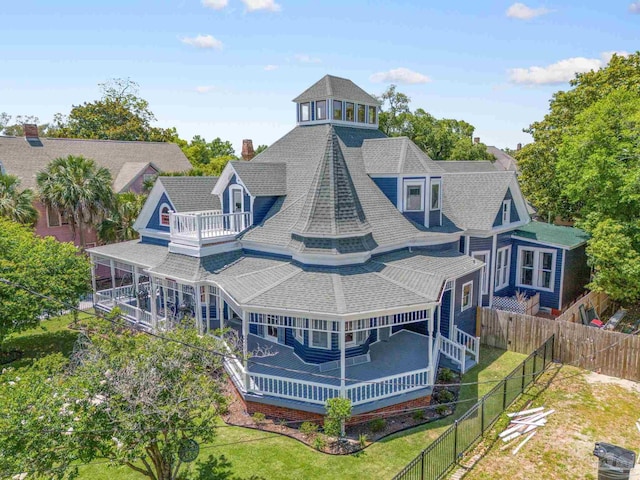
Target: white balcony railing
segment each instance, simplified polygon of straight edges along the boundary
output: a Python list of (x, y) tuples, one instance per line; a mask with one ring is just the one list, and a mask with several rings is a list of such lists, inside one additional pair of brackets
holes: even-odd
[(364, 382), (351, 385), (346, 387), (346, 395), (351, 401), (352, 405), (357, 405), (415, 390), (431, 386), (430, 377), (431, 368), (426, 368), (373, 380), (369, 382)]
[(234, 236), (249, 227), (252, 222), (252, 216), (251, 212), (232, 213), (224, 214), (218, 210), (183, 213), (170, 213), (170, 232), (171, 240), (185, 240), (191, 243), (195, 242), (200, 243), (204, 240), (214, 239), (221, 237)]
[(461, 367), (462, 374), (463, 372), (464, 374), (466, 365), (465, 347), (461, 344), (453, 341), (443, 336), (439, 336), (439, 349), (441, 353), (453, 361), (459, 364)]

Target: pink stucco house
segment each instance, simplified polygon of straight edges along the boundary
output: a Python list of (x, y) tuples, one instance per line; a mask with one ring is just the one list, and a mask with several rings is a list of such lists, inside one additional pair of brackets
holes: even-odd
[[(33, 189), (37, 196), (36, 175), (54, 159), (71, 155), (93, 159), (99, 165), (109, 169), (113, 179), (113, 188), (116, 193), (131, 191), (138, 193), (142, 191), (144, 181), (161, 172), (183, 172), (192, 167), (178, 145), (170, 143), (49, 138), (39, 138), (37, 125), (25, 125), (25, 137), (0, 136), (0, 172), (18, 176), (21, 180), (21, 187)], [(67, 220), (59, 212), (46, 209), (42, 203), (36, 200), (35, 205), (40, 214), (35, 230), (38, 235), (54, 237), (60, 241), (68, 241), (79, 244), (78, 235), (73, 232)], [(94, 229), (90, 228), (84, 232), (87, 247), (96, 246), (96, 234)]]

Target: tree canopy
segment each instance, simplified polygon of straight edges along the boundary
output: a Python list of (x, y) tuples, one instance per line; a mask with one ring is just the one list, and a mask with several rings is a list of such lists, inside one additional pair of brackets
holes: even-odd
[(420, 107), (411, 113), (410, 106), (410, 98), (405, 94), (397, 91), (396, 85), (390, 85), (380, 98), (383, 103), (383, 109), (379, 116), (379, 129), (389, 136), (407, 136), (433, 160), (494, 160), (493, 155), (487, 151), (486, 145), (473, 142), (474, 126), (462, 120), (448, 119), (437, 119)]
[(189, 174), (200, 176), (201, 175), (218, 176), (230, 160), (236, 160), (237, 158), (231, 142), (222, 140), (218, 137), (209, 142), (203, 137), (195, 135), (190, 143), (182, 140), (178, 142), (193, 168)]
[(82, 295), (90, 291), (90, 268), (88, 259), (79, 253), (76, 247), (69, 243), (61, 243), (51, 237), (43, 238), (37, 236), (27, 227), (0, 217), (0, 278), (29, 288), (51, 298), (43, 298), (11, 285), (0, 283), (0, 344), (11, 332), (19, 332), (37, 325), (43, 315), (56, 313), (72, 305), (76, 305)]
[(97, 234), (101, 241), (108, 243), (132, 240), (138, 238), (138, 233), (133, 226), (146, 200), (146, 195), (140, 195), (133, 192), (126, 192), (115, 195), (111, 209), (105, 213), (105, 217), (98, 226)]
[(0, 174), (0, 215), (13, 221), (34, 226), (38, 218), (38, 212), (33, 205), (33, 192), (29, 189), (19, 190), (20, 179), (14, 175)]

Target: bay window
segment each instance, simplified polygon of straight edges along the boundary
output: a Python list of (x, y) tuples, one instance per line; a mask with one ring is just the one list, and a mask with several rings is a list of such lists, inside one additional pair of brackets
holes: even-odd
[(538, 289), (552, 290), (555, 273), (555, 258), (556, 254), (555, 250), (529, 247), (519, 247), (518, 252), (518, 286), (530, 287)]

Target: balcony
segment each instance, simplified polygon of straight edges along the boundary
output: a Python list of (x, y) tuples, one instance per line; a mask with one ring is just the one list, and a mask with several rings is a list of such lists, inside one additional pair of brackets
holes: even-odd
[(200, 246), (211, 243), (216, 243), (232, 239), (252, 224), (252, 212), (231, 213), (225, 214), (218, 210), (197, 212), (177, 213), (170, 213), (170, 237), (172, 242), (192, 246)]

